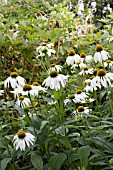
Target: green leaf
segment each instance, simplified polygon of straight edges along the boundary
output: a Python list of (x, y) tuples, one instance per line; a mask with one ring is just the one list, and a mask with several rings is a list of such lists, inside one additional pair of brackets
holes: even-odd
[(1, 162), (1, 170), (5, 170), (8, 164), (11, 160), (13, 158), (4, 158)]
[(31, 161), (34, 167), (38, 170), (43, 170), (43, 162), (41, 156), (36, 154), (37, 153), (32, 152), (31, 157)]
[(65, 50), (63, 46), (62, 46), (60, 46), (60, 52), (63, 56), (65, 52)]
[[(104, 23), (108, 23), (108, 20), (106, 19), (99, 19), (97, 20)], [(110, 15), (109, 16), (110, 18)]]
[(54, 92), (54, 97), (57, 101), (60, 97), (60, 96), (59, 92), (55, 91)]
[(109, 14), (111, 15), (108, 15), (109, 18), (113, 19), (113, 13)]
[(65, 137), (61, 137), (60, 140), (61, 143), (68, 148), (71, 149), (71, 145), (69, 140), (68, 137), (64, 136)]
[(67, 157), (65, 153), (60, 153), (56, 154), (56, 155), (51, 157), (49, 161), (49, 165), (51, 169), (58, 170), (60, 170), (60, 168), (62, 164), (66, 159)]
[(48, 122), (49, 121), (42, 121), (41, 124), (40, 129), (41, 131), (44, 127)]
[(78, 149), (78, 154), (80, 158), (81, 167), (85, 169), (83, 170), (87, 170), (88, 162), (88, 157), (90, 153), (91, 149), (91, 147), (89, 146), (83, 146)]
[(22, 117), (24, 114), (24, 110), (23, 112), (22, 108), (15, 104), (14, 107), (19, 113)]

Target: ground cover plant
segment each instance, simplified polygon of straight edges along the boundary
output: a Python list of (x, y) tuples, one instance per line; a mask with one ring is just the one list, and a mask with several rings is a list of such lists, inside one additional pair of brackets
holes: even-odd
[[(0, 3), (0, 90), (0, 169), (3, 170), (90, 170), (113, 170), (113, 22), (112, 3), (109, 1), (104, 2), (100, 1), (93, 2), (79, 1), (75, 2), (66, 0), (62, 1), (43, 1), (29, 0), (25, 1), (1, 0)], [(103, 11), (100, 7), (100, 3), (103, 7)]]

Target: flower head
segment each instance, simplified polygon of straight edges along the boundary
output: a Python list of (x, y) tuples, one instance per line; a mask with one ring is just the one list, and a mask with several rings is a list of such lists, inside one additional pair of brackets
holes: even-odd
[(80, 107), (79, 105), (75, 111), (73, 111), (71, 115), (74, 116), (80, 115), (78, 116), (82, 115), (81, 116), (84, 114), (86, 114), (86, 115), (90, 113), (90, 111), (93, 111), (87, 107), (85, 107), (82, 105), (80, 105)]
[(113, 66), (113, 61), (109, 60), (106, 60), (104, 63), (104, 67), (112, 68)]
[(97, 72), (97, 76), (100, 76), (101, 77), (106, 75), (106, 70), (102, 69), (99, 69)]
[(43, 94), (44, 91), (45, 93), (47, 89), (43, 87), (41, 87), (41, 85), (37, 82), (35, 82), (31, 85), (32, 89), (32, 95), (37, 96), (40, 94), (38, 93)]
[(113, 73), (107, 73), (105, 69), (99, 69), (97, 72), (97, 76), (94, 77), (91, 82), (91, 86), (92, 88), (99, 87), (101, 89), (102, 86), (106, 88), (112, 85), (111, 82), (112, 79), (113, 81)]
[(103, 51), (103, 47), (101, 45), (97, 45), (96, 48), (96, 53), (94, 55), (94, 60), (97, 64), (97, 62), (101, 62), (107, 60), (109, 57), (108, 51), (107, 53), (104, 49)]
[(68, 98), (67, 96), (65, 100), (64, 101), (65, 106), (66, 105), (72, 102), (76, 103), (75, 96), (76, 95), (68, 95)]
[(94, 71), (93, 68), (89, 69), (86, 65), (85, 67), (83, 67), (81, 72), (79, 72), (79, 75), (84, 75), (82, 76), (87, 75), (89, 74), (89, 75), (93, 74)]
[(80, 103), (90, 103), (96, 100), (92, 98), (88, 98), (84, 100)]
[(26, 91), (24, 92), (28, 91), (32, 90), (32, 89), (31, 85), (27, 84), (26, 83), (23, 87), (23, 91)]
[(33, 143), (35, 140), (35, 136), (29, 133), (26, 133), (22, 130), (21, 130), (14, 136), (13, 140), (13, 144), (16, 150), (18, 150), (20, 147), (20, 151), (21, 150), (25, 151), (25, 146), (27, 145), (29, 148), (31, 143), (32, 146), (33, 144)]
[(10, 75), (10, 77), (14, 78), (18, 77), (18, 73), (16, 72), (11, 72)]
[(12, 72), (11, 74), (10, 72), (10, 77), (7, 78), (4, 83), (5, 88), (8, 87), (9, 89), (10, 85), (13, 89), (19, 86), (23, 86), (25, 83), (25, 79), (22, 77), (17, 75), (19, 74), (16, 72)]
[(81, 94), (82, 92), (82, 90), (78, 89), (77, 91), (76, 89), (76, 94)]
[(97, 51), (95, 52), (101, 52), (103, 50), (103, 46), (101, 45), (97, 45), (95, 50)]
[(92, 60), (92, 56), (90, 55), (86, 55), (86, 53), (82, 52), (81, 51), (80, 56), (83, 63), (83, 61), (90, 62)]
[(60, 90), (61, 87), (65, 87), (67, 80), (67, 76), (61, 74), (57, 74), (59, 73), (55, 70), (54, 70), (52, 71), (51, 71), (48, 78), (46, 78), (42, 84), (43, 85), (47, 86), (45, 87), (50, 87), (50, 89)]
[(95, 88), (92, 88), (91, 83), (92, 80), (95, 76), (91, 76), (90, 78), (92, 79), (87, 79), (85, 81), (87, 84), (85, 88), (84, 89), (85, 92), (93, 92), (93, 90), (97, 90), (97, 89), (96, 85)]
[(50, 72), (50, 77), (53, 78), (58, 76), (58, 72), (55, 70), (54, 70)]
[(19, 87), (14, 89), (14, 91), (9, 91), (12, 93), (14, 93), (15, 97), (16, 98), (20, 96), (20, 94), (25, 96), (26, 95), (38, 96), (39, 89), (40, 90), (46, 91), (46, 89), (40, 86), (38, 86), (35, 84), (36, 85), (24, 84), (23, 87)]
[(29, 106), (30, 102), (31, 103), (29, 98), (22, 96), (20, 96), (16, 102), (17, 105), (23, 108), (23, 107), (28, 106)]
[(74, 50), (69, 50), (68, 53), (68, 58), (67, 56), (66, 61), (67, 65), (72, 65), (76, 63), (76, 62), (80, 62), (81, 60), (80, 56), (77, 54), (76, 54)]
[[(47, 44), (45, 43), (36, 48), (37, 53), (38, 51), (39, 56), (43, 56), (42, 57), (46, 55), (47, 54), (48, 56), (52, 56), (51, 55), (56, 53), (56, 51), (55, 50), (51, 48), (52, 46), (53, 48), (54, 44)], [(37, 57), (38, 57), (38, 56), (37, 55)]]
[(49, 73), (54, 70), (57, 70), (55, 71), (60, 72), (62, 70), (62, 66), (54, 64), (51, 64), (51, 66), (49, 70)]
[(87, 57), (86, 56), (86, 55), (83, 51), (81, 54), (80, 52), (80, 57), (83, 58)]
[(80, 62), (76, 62), (76, 63), (72, 65), (71, 69), (80, 68), (86, 67), (86, 64), (82, 63), (84, 62), (78, 61)]
[(84, 106), (80, 106), (77, 108), (78, 112), (83, 112), (84, 110)]
[(68, 52), (68, 56), (74, 56), (76, 54), (75, 51), (76, 50), (69, 50)]
[[(76, 91), (74, 102), (76, 103), (79, 103), (87, 98), (88, 98), (88, 96), (85, 91), (84, 93), (83, 91), (79, 89), (77, 90)], [(77, 102), (75, 102), (75, 101), (76, 101)]]
[(38, 86), (41, 85), (37, 82), (33, 82), (32, 86), (33, 85), (34, 86)]

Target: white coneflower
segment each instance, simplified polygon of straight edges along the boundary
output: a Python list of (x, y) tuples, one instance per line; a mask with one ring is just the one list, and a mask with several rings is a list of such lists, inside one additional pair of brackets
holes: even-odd
[(53, 49), (49, 49), (47, 50), (47, 54), (50, 58), (51, 55), (56, 53), (57, 52)]
[(45, 56), (46, 51), (47, 53), (48, 47), (47, 49), (46, 45), (41, 45), (36, 48), (37, 53), (41, 56)]
[(27, 95), (38, 96), (38, 90), (39, 92), (38, 88), (37, 88), (32, 85), (26, 84), (24, 84), (23, 87), (19, 87), (14, 89), (14, 91), (9, 91), (12, 93), (14, 93), (15, 98), (19, 97), (20, 94), (25, 96), (25, 95), (29, 96)]
[(51, 71), (56, 70), (58, 72), (60, 72), (61, 71), (63, 67), (59, 65), (53, 64), (51, 64), (51, 66), (48, 72), (50, 73)]
[(46, 91), (45, 88), (44, 88), (39, 85), (38, 86), (38, 82), (34, 82), (33, 85), (25, 84), (22, 88), (23, 92), (22, 90), (22, 95), (29, 95), (36, 96), (37, 97), (39, 93), (40, 89), (41, 90), (45, 92)]
[(89, 114), (90, 111), (88, 107), (85, 107), (81, 105), (82, 106), (77, 107), (77, 111), (78, 113), (82, 113)]
[(90, 70), (87, 66), (83, 68), (81, 72), (79, 72), (79, 75), (84, 75), (82, 76), (87, 75), (89, 74), (89, 75), (93, 74), (94, 71), (92, 67)]
[(55, 70), (51, 71), (48, 78), (46, 78), (42, 84), (43, 85), (45, 85), (45, 87), (49, 87), (51, 89), (55, 89), (57, 91), (58, 89), (59, 91), (61, 87), (65, 87), (67, 80), (67, 76), (61, 74), (57, 74), (59, 73)]
[(70, 115), (74, 116), (78, 115), (89, 114), (92, 110), (87, 107), (85, 107), (81, 105), (82, 106), (78, 106), (76, 110), (72, 112), (72, 114)]
[(77, 90), (76, 91), (74, 103), (76, 100), (76, 103), (79, 103), (87, 98), (88, 98), (88, 94), (85, 93), (87, 92), (83, 92), (83, 91), (79, 89)]
[(76, 103), (75, 96), (76, 95), (68, 95), (68, 98), (67, 96), (65, 100), (64, 101), (65, 106), (66, 105), (72, 102)]
[(32, 91), (31, 95), (36, 96), (38, 96), (40, 91), (45, 92), (46, 92), (47, 89), (43, 87), (41, 87), (41, 86), (38, 82), (34, 82), (31, 86), (32, 87)]
[(68, 58), (67, 56), (66, 61), (67, 65), (72, 65), (76, 63), (76, 62), (80, 62), (81, 60), (80, 56), (77, 54), (76, 54), (74, 50), (69, 50), (68, 53)]
[(30, 102), (31, 103), (29, 98), (22, 96), (20, 96), (16, 102), (17, 105), (23, 108), (23, 107), (28, 106), (29, 106)]
[(97, 90), (97, 86), (96, 85), (93, 89), (91, 85), (91, 83), (92, 79), (96, 76), (91, 76), (90, 79), (86, 79), (85, 81), (87, 84), (85, 88), (84, 89), (85, 92), (94, 92), (92, 91)]
[(93, 98), (88, 98), (80, 102), (83, 103), (90, 103), (96, 100)]
[(25, 79), (22, 77), (17, 75), (19, 74), (17, 72), (13, 72), (9, 75), (11, 76), (9, 77), (5, 80), (4, 85), (5, 89), (7, 86), (9, 89), (10, 85), (12, 88), (15, 88), (19, 86), (23, 86), (25, 83)]
[(33, 87), (29, 84), (24, 84), (23, 88), (22, 86), (22, 92), (21, 90), (22, 94), (22, 95), (26, 95), (31, 94), (32, 88)]
[(108, 59), (109, 57), (109, 53), (102, 49), (104, 48), (100, 45), (97, 45), (96, 48), (96, 53), (94, 55), (94, 60), (97, 64), (97, 62), (102, 62)]
[(84, 89), (85, 92), (93, 92), (93, 88), (89, 85), (91, 84), (87, 84), (85, 88)]
[(112, 68), (113, 66), (113, 61), (109, 60), (106, 60), (104, 63), (104, 67)]
[(22, 130), (21, 130), (14, 136), (13, 140), (13, 144), (16, 150), (18, 150), (20, 147), (20, 150), (25, 151), (26, 144), (29, 148), (31, 143), (32, 146), (33, 144), (33, 143), (35, 140), (35, 136), (30, 133), (26, 133)]
[(87, 61), (85, 62), (90, 62), (92, 60), (92, 56), (91, 55), (87, 55), (83, 52), (81, 52), (80, 55), (82, 62)]
[(87, 65), (82, 62), (76, 62), (76, 63), (72, 65), (71, 69), (80, 68), (82, 68), (87, 67), (85, 66)]
[(97, 72), (97, 76), (93, 78), (91, 82), (91, 86), (92, 88), (99, 87), (101, 89), (102, 86), (106, 88), (112, 85), (111, 82), (112, 79), (113, 81), (113, 73), (107, 73), (105, 69), (99, 69)]
[(38, 51), (39, 56), (45, 56), (47, 54), (48, 56), (52, 56), (51, 55), (56, 53), (57, 52), (53, 49), (51, 49), (51, 45), (49, 44), (44, 44), (36, 48), (37, 53)]

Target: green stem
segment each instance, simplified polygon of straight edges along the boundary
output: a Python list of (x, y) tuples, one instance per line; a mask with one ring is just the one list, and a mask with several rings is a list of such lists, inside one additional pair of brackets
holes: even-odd
[(96, 99), (96, 104), (98, 111), (99, 112), (100, 112), (98, 99), (97, 94), (96, 90), (95, 92), (94, 90), (95, 101)]
[(33, 125), (32, 121), (27, 111), (26, 113), (30, 121), (34, 131), (34, 132), (37, 137), (37, 134), (36, 130)]
[[(36, 114), (37, 115), (37, 112), (34, 106), (33, 102), (29, 93), (28, 92), (28, 96), (29, 98), (34, 111)], [(39, 117), (37, 117), (37, 118), (38, 118)]]

